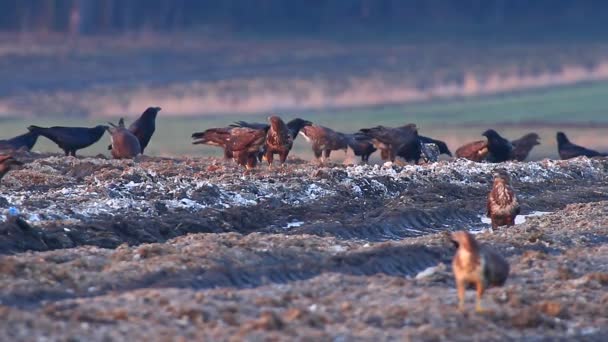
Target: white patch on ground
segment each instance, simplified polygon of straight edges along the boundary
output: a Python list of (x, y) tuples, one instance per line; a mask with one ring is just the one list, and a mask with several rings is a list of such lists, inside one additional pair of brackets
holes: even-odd
[[(544, 215), (549, 214), (552, 212), (548, 212), (536, 211), (526, 215), (517, 215), (515, 219), (515, 224), (521, 224), (525, 222), (527, 217), (543, 216)], [(486, 216), (482, 216), (481, 218), (481, 222), (485, 224), (491, 225), (491, 220), (490, 218)]]
[(287, 229), (297, 227), (299, 227), (303, 225), (305, 223), (302, 221), (297, 221), (293, 222), (289, 222), (285, 227), (282, 228)]
[(420, 272), (413, 278), (417, 279), (421, 279), (432, 275), (435, 274), (438, 269), (438, 266), (431, 266)]

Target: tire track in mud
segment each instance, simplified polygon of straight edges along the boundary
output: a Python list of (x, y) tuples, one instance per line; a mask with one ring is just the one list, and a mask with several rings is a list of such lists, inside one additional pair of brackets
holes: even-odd
[(216, 265), (205, 268), (191, 268), (176, 272), (164, 270), (144, 274), (140, 277), (131, 280), (115, 279), (95, 284), (96, 291), (78, 292), (62, 289), (39, 289), (32, 291), (18, 290), (0, 295), (0, 304), (28, 309), (37, 308), (44, 303), (71, 299), (94, 297), (111, 293), (127, 292), (145, 288), (180, 288), (205, 289), (222, 287), (241, 288), (251, 288), (271, 284), (284, 284), (289, 282), (305, 280), (327, 273), (340, 273), (358, 276), (370, 276), (376, 274), (384, 274), (394, 276), (413, 277), (420, 272), (441, 262), (448, 262), (452, 252), (449, 248), (442, 249), (416, 245), (407, 246), (386, 246), (365, 251), (358, 251), (333, 254), (326, 251), (310, 253), (285, 248), (257, 253), (257, 259), (254, 264), (242, 265), (241, 261), (232, 257), (218, 256), (215, 260)]

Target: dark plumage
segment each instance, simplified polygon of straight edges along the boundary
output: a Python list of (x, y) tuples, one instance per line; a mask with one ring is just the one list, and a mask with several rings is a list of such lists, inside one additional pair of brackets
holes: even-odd
[(23, 134), (10, 139), (4, 140), (0, 140), (0, 149), (5, 150), (17, 150), (24, 149), (30, 151), (36, 143), (38, 138), (39, 134), (34, 132), (30, 132)]
[(225, 128), (214, 128), (201, 132), (193, 133), (191, 138), (196, 139), (192, 144), (205, 144), (213, 146), (218, 146), (224, 148), (224, 153), (225, 157), (229, 155), (240, 165), (244, 166), (249, 170), (256, 166), (257, 162), (257, 155), (265, 143), (266, 139), (267, 130), (261, 129), (255, 129), (244, 127), (229, 127)]
[(333, 131), (332, 129), (322, 126), (313, 124), (313, 125), (303, 127), (300, 132), (307, 141), (311, 143), (313, 152), (317, 161), (323, 155), (322, 163), (330, 157), (331, 151), (336, 150), (343, 150), (346, 152), (348, 148), (347, 138), (345, 134)]
[(506, 139), (500, 136), (496, 131), (492, 129), (487, 129), (482, 135), (486, 137), (488, 142), (488, 149), (489, 153), (487, 157), (488, 161), (496, 163), (503, 162), (509, 160), (513, 147), (511, 143)]
[(347, 134), (346, 136), (348, 145), (353, 151), (356, 156), (360, 156), (362, 162), (367, 163), (371, 154), (372, 154), (377, 150), (374, 146), (370, 137), (361, 132), (358, 132), (353, 134)]
[(472, 284), (476, 286), (476, 311), (483, 312), (482, 301), (482, 297), (486, 289), (493, 287), (503, 286), (508, 277), (510, 269), (509, 265), (504, 258), (492, 250), (480, 246), (472, 235), (465, 231), (458, 231), (451, 234), (451, 241), (456, 245), (457, 249), (452, 262), (452, 266), (458, 294), (459, 302), (458, 306), (461, 311), (464, 310), (465, 292), (467, 285)]
[(55, 143), (64, 151), (66, 156), (69, 155), (76, 156), (76, 151), (90, 146), (100, 140), (107, 128), (107, 126), (99, 125), (93, 128), (77, 127), (61, 127), (57, 126), (46, 128), (35, 126), (29, 126), (28, 129), (32, 133), (41, 135), (49, 139)]
[(607, 156), (608, 154), (599, 152), (594, 150), (588, 149), (570, 142), (566, 135), (562, 132), (557, 132), (556, 136), (557, 140), (558, 147), (558, 151), (560, 158), (564, 160), (573, 158), (581, 156), (592, 157), (603, 156)]
[(539, 139), (540, 139), (539, 135), (535, 133), (530, 133), (525, 135), (519, 139), (511, 141), (513, 148), (510, 157), (511, 160), (524, 161), (527, 157), (535, 145), (540, 145)]
[(520, 207), (515, 193), (511, 185), (510, 175), (504, 170), (496, 170), (494, 173), (494, 179), (492, 189), (488, 196), (487, 203), (487, 216), (491, 218), (492, 229), (496, 228), (500, 226), (511, 226), (515, 224), (515, 218), (520, 212)]
[(118, 126), (111, 123), (109, 123), (112, 127), (106, 128), (111, 136), (111, 144), (112, 148), (111, 153), (114, 159), (125, 159), (132, 158), (141, 153), (141, 149), (139, 141), (135, 135), (132, 132), (125, 128), (124, 121), (121, 117)]
[(439, 150), (440, 154), (445, 154), (451, 157), (452, 155), (451, 151), (450, 151), (445, 142), (428, 137), (419, 135), (419, 140), (424, 144), (432, 143), (437, 145), (437, 146)]
[(16, 166), (20, 166), (24, 164), (15, 159), (10, 155), (0, 155), (0, 180), (11, 170)]
[(464, 145), (458, 148), (455, 153), (457, 158), (465, 158), (476, 162), (480, 162), (486, 159), (489, 153), (487, 141), (483, 140), (478, 140), (480, 141), (475, 141)]
[(395, 161), (396, 156), (400, 156), (407, 161), (412, 161), (417, 162), (420, 158), (421, 152), (417, 129), (413, 123), (407, 125), (395, 128), (381, 126), (377, 126), (372, 128), (362, 129), (360, 131), (372, 139), (372, 142), (375, 147), (381, 150), (381, 159), (386, 160)]

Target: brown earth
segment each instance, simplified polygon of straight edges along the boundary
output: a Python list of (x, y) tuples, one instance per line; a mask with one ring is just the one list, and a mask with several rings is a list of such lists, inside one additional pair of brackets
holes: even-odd
[[(22, 218), (9, 220), (0, 226), (0, 311), (0, 339), (5, 340), (224, 340), (574, 340), (600, 340), (608, 331), (608, 185), (608, 161), (601, 158), (502, 164), (511, 174), (525, 215), (537, 211), (552, 213), (527, 218), (524, 224), (490, 233), (481, 219), (494, 165), (459, 160), (420, 166), (315, 166), (293, 158), (285, 169), (268, 170), (265, 166), (248, 176), (231, 163), (209, 158), (146, 158), (130, 161), (23, 154), (17, 157), (29, 163), (5, 177), (0, 186), (0, 206), (18, 208)], [(508, 258), (513, 272), (504, 288), (489, 290), (485, 298), (488, 314), (473, 313), (473, 290), (469, 294), (466, 313), (458, 313), (449, 260), (454, 251), (445, 233), (463, 228), (475, 231), (480, 241), (497, 249)]]

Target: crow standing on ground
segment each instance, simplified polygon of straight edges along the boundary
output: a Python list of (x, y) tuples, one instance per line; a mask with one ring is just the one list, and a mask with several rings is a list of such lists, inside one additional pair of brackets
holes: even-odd
[(35, 126), (29, 126), (28, 129), (32, 133), (41, 135), (49, 139), (55, 143), (64, 151), (66, 156), (71, 155), (76, 157), (76, 151), (90, 146), (100, 140), (107, 128), (107, 126), (99, 125), (93, 128), (77, 127), (63, 127), (57, 126), (46, 128)]
[(556, 136), (557, 140), (558, 147), (558, 151), (560, 158), (564, 160), (573, 158), (581, 156), (591, 157), (604, 156), (608, 155), (605, 153), (601, 153), (597, 151), (593, 150), (571, 143), (567, 137), (563, 132), (557, 132)]
[(510, 159), (511, 154), (513, 147), (510, 141), (500, 136), (496, 131), (492, 129), (487, 129), (482, 135), (487, 138), (489, 152), (487, 157), (488, 161), (496, 163), (504, 162)]
[(452, 154), (448, 147), (446, 143), (440, 140), (435, 139), (428, 137), (419, 135), (419, 139), (423, 144), (427, 144), (431, 143), (437, 145), (440, 154), (445, 154), (451, 157), (452, 157)]
[(355, 156), (360, 156), (363, 163), (367, 163), (369, 161), (369, 157), (377, 150), (374, 146), (370, 137), (361, 132), (358, 132), (353, 134), (346, 134), (347, 142), (348, 146), (354, 151)]

